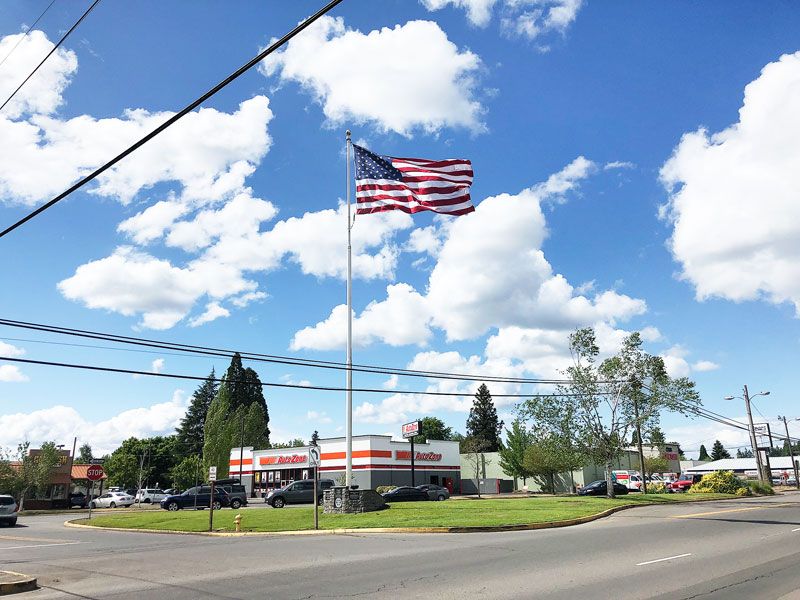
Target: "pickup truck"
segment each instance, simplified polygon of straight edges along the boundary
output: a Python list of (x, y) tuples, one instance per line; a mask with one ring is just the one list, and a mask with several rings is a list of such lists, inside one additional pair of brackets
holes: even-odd
[(699, 482), (702, 478), (702, 474), (681, 474), (681, 476), (675, 481), (666, 485), (668, 492), (685, 492), (695, 483)]

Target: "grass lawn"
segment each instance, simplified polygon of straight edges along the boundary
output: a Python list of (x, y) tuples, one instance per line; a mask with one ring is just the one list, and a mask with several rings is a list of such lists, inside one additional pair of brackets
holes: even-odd
[[(614, 506), (634, 504), (641, 505), (720, 499), (734, 497), (726, 494), (692, 494), (646, 495), (635, 494), (612, 500), (602, 497), (550, 497), (515, 499), (450, 500), (443, 502), (396, 503), (384, 511), (350, 515), (331, 515), (320, 513), (319, 523), (321, 529), (357, 528), (504, 526), (566, 520), (598, 513)], [(242, 531), (276, 532), (313, 529), (313, 506), (298, 508), (277, 509), (261, 508), (236, 511), (225, 509), (214, 513), (214, 529), (218, 531), (235, 531), (233, 519), (237, 513), (242, 514)], [(104, 514), (91, 519), (91, 526), (187, 531), (208, 531), (209, 511), (186, 510), (171, 512), (157, 511)], [(89, 520), (83, 519), (76, 523), (88, 524)]]

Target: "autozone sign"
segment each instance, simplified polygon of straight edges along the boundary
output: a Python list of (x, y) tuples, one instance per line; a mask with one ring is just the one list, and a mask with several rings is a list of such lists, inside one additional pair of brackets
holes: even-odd
[(414, 421), (414, 422), (403, 424), (401, 429), (403, 438), (408, 438), (413, 437), (419, 434), (420, 426), (420, 421)]
[(260, 460), (260, 464), (289, 464), (306, 463), (308, 456), (305, 454), (295, 454), (293, 455), (283, 455), (262, 457)]
[[(415, 461), (437, 462), (442, 460), (442, 453), (426, 452), (415, 452)], [(411, 451), (397, 450), (395, 453), (395, 460), (411, 460)]]

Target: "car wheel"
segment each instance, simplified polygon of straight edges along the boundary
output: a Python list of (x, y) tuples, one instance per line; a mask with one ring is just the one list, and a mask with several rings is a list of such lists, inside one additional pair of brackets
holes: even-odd
[(16, 526), (17, 522), (17, 518), (14, 518), (7, 522), (10, 527), (12, 527)]
[(90, 504), (90, 508), (94, 509), (97, 508), (97, 507), (95, 502), (91, 502)]
[(438, 501), (442, 501), (446, 500), (446, 497), (442, 494), (440, 494), (437, 499)]
[(172, 512), (179, 510), (179, 508), (178, 503), (173, 501), (174, 502), (170, 502), (167, 506), (167, 510), (170, 511), (174, 511)]
[(149, 498), (147, 498), (143, 500), (143, 504), (144, 503), (148, 504), (151, 503), (151, 499)]
[(230, 505), (233, 510), (238, 510), (241, 506), (242, 504), (240, 500), (236, 499), (235, 499), (231, 501)]
[(214, 510), (220, 510), (222, 507), (222, 505), (220, 501), (214, 501), (212, 506)]
[(116, 508), (116, 504), (115, 502), (111, 502), (109, 506), (113, 509), (114, 508)]
[(282, 497), (278, 497), (273, 500), (272, 505), (275, 508), (283, 508), (285, 505), (285, 501)]

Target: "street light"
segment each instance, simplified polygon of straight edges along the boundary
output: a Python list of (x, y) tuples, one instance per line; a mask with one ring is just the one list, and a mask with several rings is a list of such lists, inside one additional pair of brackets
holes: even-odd
[[(743, 385), (743, 397), (727, 396), (723, 398), (726, 400), (742, 399), (745, 403), (748, 417), (750, 438), (753, 452), (756, 461), (759, 477), (762, 482), (770, 483), (770, 475), (765, 476), (764, 469), (761, 458), (760, 453), (758, 449), (753, 421), (750, 402), (751, 398), (748, 391), (747, 385)], [(771, 393), (768, 391), (762, 391), (752, 396), (766, 396)]]

